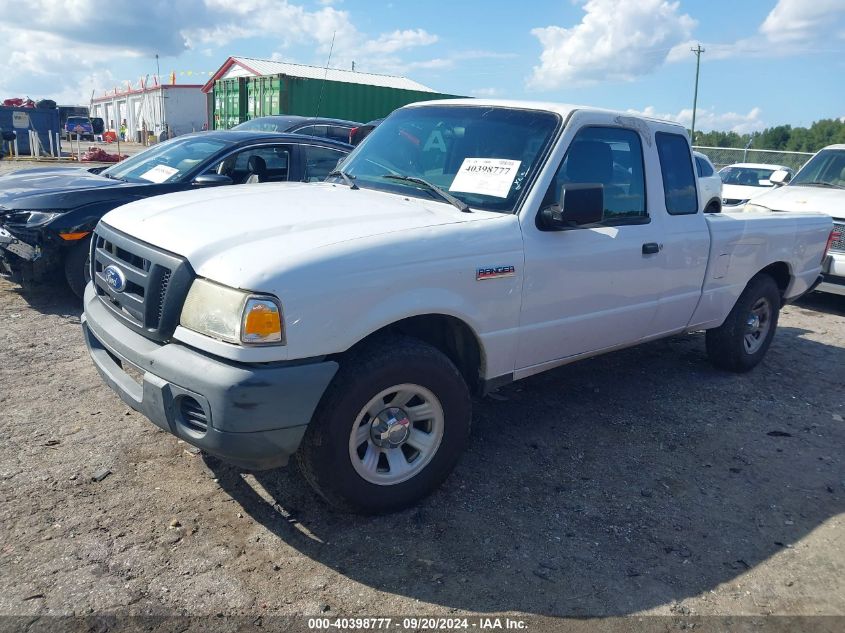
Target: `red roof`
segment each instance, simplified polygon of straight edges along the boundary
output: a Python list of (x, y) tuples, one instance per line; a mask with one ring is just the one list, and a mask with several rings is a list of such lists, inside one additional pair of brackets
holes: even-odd
[(212, 77), (208, 81), (202, 88), (203, 93), (207, 93), (212, 90), (214, 83), (224, 75), (234, 65), (238, 65), (254, 75), (258, 76), (261, 74), (245, 64), (242, 61), (230, 56)]

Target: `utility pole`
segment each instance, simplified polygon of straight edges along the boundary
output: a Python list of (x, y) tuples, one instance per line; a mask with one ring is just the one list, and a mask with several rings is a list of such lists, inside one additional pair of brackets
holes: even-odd
[[(160, 73), (159, 56), (156, 52), (155, 57), (156, 61), (158, 85), (159, 89), (159, 116), (160, 120), (159, 123), (162, 130), (166, 131), (164, 120), (163, 102), (165, 93), (164, 90), (162, 78)], [(160, 136), (156, 138), (156, 142), (160, 141)]]
[(697, 99), (700, 64), (700, 55), (706, 51), (704, 50), (699, 43), (696, 48), (691, 50), (696, 56), (696, 72), (695, 81), (694, 100), (692, 117), (691, 136), (691, 144), (695, 144), (695, 127), (697, 104)]

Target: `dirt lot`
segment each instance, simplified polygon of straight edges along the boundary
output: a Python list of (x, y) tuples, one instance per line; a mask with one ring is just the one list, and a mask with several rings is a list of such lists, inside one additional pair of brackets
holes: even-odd
[[(44, 159), (37, 161), (25, 158), (20, 160), (7, 157), (0, 161), (0, 175), (23, 169), (51, 167), (81, 167), (88, 168), (98, 166), (107, 166), (107, 163), (89, 162), (80, 162), (68, 160), (59, 161)], [(111, 154), (117, 154), (117, 144), (95, 143), (83, 141), (80, 146), (83, 153), (92, 148), (99, 148)], [(126, 156), (132, 156), (147, 148), (137, 143), (120, 143), (120, 154)], [(66, 141), (63, 147), (65, 151), (69, 151), (69, 146)], [(76, 153), (76, 142), (73, 146), (73, 152)]]
[[(819, 294), (786, 309), (768, 359), (753, 373), (739, 376), (713, 370), (705, 358), (702, 334), (684, 336), (573, 365), (514, 384), (475, 404), (472, 446), (444, 487), (416, 509), (376, 519), (332, 513), (291, 470), (249, 474), (200, 456), (123, 405), (100, 380), (86, 354), (79, 325), (79, 305), (64, 289), (42, 287), (29, 293), (0, 280), (0, 614), (83, 614), (104, 612), (175, 614), (328, 614), (361, 615), (502, 612), (572, 616), (657, 614), (845, 614), (845, 421), (845, 299)], [(112, 473), (96, 483), (91, 476), (105, 467)]]

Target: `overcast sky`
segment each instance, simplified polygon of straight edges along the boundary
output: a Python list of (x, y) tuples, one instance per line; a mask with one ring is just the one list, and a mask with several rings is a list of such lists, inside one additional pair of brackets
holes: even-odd
[(91, 96), (156, 73), (155, 54), (161, 55), (161, 73), (166, 77), (175, 70), (178, 83), (204, 83), (230, 54), (325, 65), (334, 36), (331, 66), (375, 72), (406, 75), (439, 91), (459, 94), (567, 102), (643, 112), (690, 123), (696, 57), (689, 50), (700, 42), (703, 47), (697, 128), (746, 132), (777, 124), (807, 125), (815, 119), (845, 117), (845, 0), (538, 0), (519, 2), (499, 0), (395, 0), (388, 2), (353, 0), (29, 0), (20, 2), (5, 0), (0, 32), (0, 54), (5, 70), (0, 76), (0, 98), (16, 96), (45, 97), (64, 103), (88, 103)]

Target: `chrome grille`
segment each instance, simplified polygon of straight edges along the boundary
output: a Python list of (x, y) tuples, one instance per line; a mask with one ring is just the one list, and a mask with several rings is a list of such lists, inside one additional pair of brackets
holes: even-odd
[(833, 230), (839, 233), (839, 237), (831, 242), (830, 249), (832, 251), (836, 251), (845, 252), (845, 223), (835, 221), (833, 225)]
[[(169, 339), (178, 323), (179, 314), (194, 275), (188, 263), (182, 258), (135, 239), (101, 223), (97, 227), (92, 240), (91, 263), (91, 276), (96, 292), (103, 304), (124, 320), (126, 324), (151, 339), (162, 341)], [(119, 290), (108, 283), (106, 271), (110, 267), (117, 269), (125, 280), (125, 287)]]

